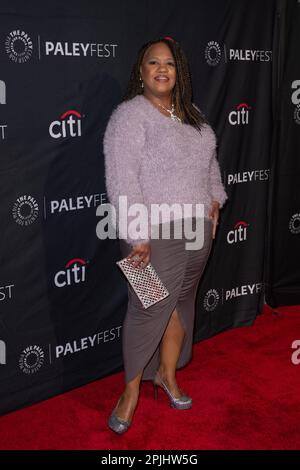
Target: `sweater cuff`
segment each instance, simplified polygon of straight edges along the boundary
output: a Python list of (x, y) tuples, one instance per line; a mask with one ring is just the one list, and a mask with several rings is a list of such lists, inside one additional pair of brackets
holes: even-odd
[(214, 188), (214, 190), (211, 195), (212, 201), (216, 201), (219, 203), (220, 207), (220, 209), (223, 207), (228, 198), (228, 196), (222, 186), (219, 188)]
[(151, 242), (150, 241), (150, 239), (140, 239), (132, 240), (134, 239), (129, 239), (128, 242), (132, 247), (134, 247), (140, 244), (147, 243)]

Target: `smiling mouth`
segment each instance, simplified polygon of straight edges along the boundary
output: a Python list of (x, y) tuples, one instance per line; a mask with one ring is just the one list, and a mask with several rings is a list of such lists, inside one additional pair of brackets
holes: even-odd
[(164, 76), (156, 76), (155, 79), (156, 81), (165, 82), (169, 81), (169, 78)]

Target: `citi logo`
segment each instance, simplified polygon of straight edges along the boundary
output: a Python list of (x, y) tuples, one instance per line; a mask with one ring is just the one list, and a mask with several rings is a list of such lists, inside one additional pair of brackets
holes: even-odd
[(249, 110), (252, 108), (246, 103), (239, 103), (241, 104), (237, 105), (236, 109), (230, 112), (228, 118), (230, 124), (235, 126), (238, 125), (247, 125), (249, 122)]
[(74, 110), (69, 110), (64, 113), (60, 116), (60, 120), (56, 120), (52, 122), (49, 127), (49, 132), (51, 137), (56, 139), (60, 138), (75, 137), (81, 137), (81, 119), (82, 117), (80, 113)]
[(244, 221), (238, 221), (233, 228), (233, 230), (230, 230), (227, 235), (227, 243), (232, 244), (245, 241), (247, 238), (247, 227), (250, 225)]
[(65, 269), (59, 271), (55, 274), (54, 281), (55, 285), (60, 288), (63, 287), (84, 282), (86, 277), (86, 262), (82, 259), (76, 258), (71, 260), (66, 264)]
[(6, 345), (4, 341), (2, 340), (0, 340), (0, 365), (5, 365), (6, 363)]

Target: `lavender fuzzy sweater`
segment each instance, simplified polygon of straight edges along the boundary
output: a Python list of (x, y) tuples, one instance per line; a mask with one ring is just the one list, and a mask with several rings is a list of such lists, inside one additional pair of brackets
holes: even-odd
[[(171, 120), (171, 118), (162, 114), (144, 95), (138, 95), (131, 99), (120, 103), (112, 112), (105, 131), (103, 145), (105, 160), (105, 169), (106, 187), (109, 200), (117, 209), (119, 195), (126, 195), (128, 199), (128, 207), (134, 203), (142, 203), (146, 205), (150, 215), (150, 205), (154, 203), (159, 204), (166, 203), (170, 205), (177, 203), (204, 204), (204, 215), (208, 218), (212, 200), (218, 201), (222, 207), (227, 198), (221, 179), (219, 164), (216, 159), (217, 139), (212, 127), (206, 124), (200, 133), (193, 126)], [(150, 236), (142, 236), (137, 240), (130, 238), (127, 233), (121, 236), (127, 238), (127, 242), (134, 245), (150, 238)]]

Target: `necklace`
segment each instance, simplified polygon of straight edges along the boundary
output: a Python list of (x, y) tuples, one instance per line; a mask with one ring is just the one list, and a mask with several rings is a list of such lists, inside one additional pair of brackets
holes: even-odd
[(181, 122), (181, 119), (174, 113), (175, 109), (174, 103), (172, 103), (172, 105), (171, 110), (170, 110), (159, 103), (157, 104), (169, 113), (172, 120), (175, 121)]

